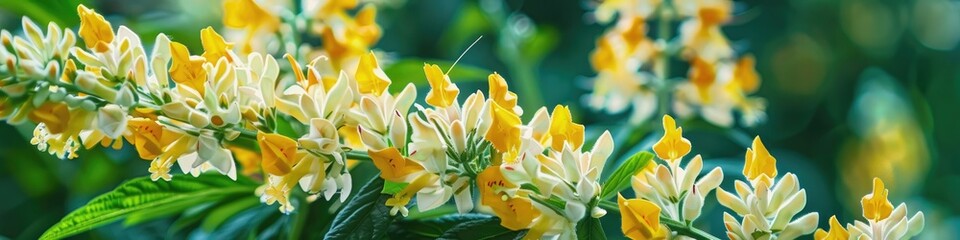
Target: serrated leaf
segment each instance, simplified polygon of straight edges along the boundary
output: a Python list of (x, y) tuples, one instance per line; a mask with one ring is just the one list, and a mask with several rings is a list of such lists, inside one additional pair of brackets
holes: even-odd
[[(391, 92), (400, 92), (408, 83), (412, 83), (418, 86), (426, 86), (428, 83), (424, 74), (423, 69), (425, 63), (436, 64), (445, 72), (449, 69), (453, 63), (452, 61), (442, 60), (426, 59), (406, 58), (408, 59), (399, 60), (384, 68), (384, 72), (391, 78), (392, 82), (389, 88)], [(488, 76), (492, 71), (474, 66), (472, 66), (459, 62), (453, 69), (449, 71), (449, 76), (452, 82), (486, 81)]]
[(377, 176), (361, 188), (354, 198), (350, 199), (340, 212), (336, 216), (330, 229), (327, 233), (324, 239), (380, 239), (385, 236), (390, 225), (396, 217), (389, 215), (390, 208), (385, 205), (386, 200), (391, 196), (380, 193), (384, 186), (384, 180)]
[(153, 181), (148, 177), (137, 178), (125, 182), (112, 191), (95, 198), (85, 205), (73, 211), (45, 232), (39, 239), (58, 239), (68, 237), (112, 222), (128, 216), (139, 211), (151, 211), (155, 209), (164, 209), (182, 202), (197, 199), (205, 199), (211, 202), (218, 201), (228, 196), (252, 194), (255, 186), (252, 182), (241, 180), (235, 182), (222, 175), (205, 174), (198, 177), (194, 177), (186, 175), (175, 175), (172, 181)]
[(600, 196), (600, 200), (608, 199), (629, 186), (630, 184), (631, 177), (635, 175), (647, 165), (653, 159), (653, 153), (642, 151), (636, 153), (621, 164), (607, 180), (603, 183)]
[(579, 239), (604, 240), (607, 239), (606, 237), (599, 219), (597, 218), (588, 217), (583, 219), (577, 224), (577, 228), (576, 230), (578, 238)]
[(467, 214), (449, 214), (435, 218), (413, 220), (405, 219), (392, 224), (390, 230), (390, 237), (397, 239), (435, 239), (441, 237), (446, 231), (459, 224), (471, 221), (490, 219), (492, 216), (481, 214), (469, 213)]
[(481, 219), (463, 222), (452, 227), (446, 231), (438, 239), (516, 239), (525, 234), (525, 231), (514, 231), (506, 228), (500, 225), (500, 219), (496, 217), (492, 217), (485, 219)]

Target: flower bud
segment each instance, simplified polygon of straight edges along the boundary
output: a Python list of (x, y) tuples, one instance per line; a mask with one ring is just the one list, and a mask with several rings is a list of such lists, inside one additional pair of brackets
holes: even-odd
[(693, 221), (700, 216), (703, 203), (703, 198), (700, 191), (694, 186), (691, 192), (687, 194), (684, 201), (683, 210), (683, 216), (684, 220), (689, 221)]
[(407, 124), (403, 116), (401, 115), (399, 109), (394, 111), (395, 116), (392, 118), (391, 125), (389, 132), (391, 140), (394, 146), (402, 147), (406, 144), (407, 128)]
[(131, 86), (125, 85), (121, 87), (116, 96), (113, 100), (113, 102), (120, 106), (129, 107), (135, 105), (135, 99), (133, 91)]
[(109, 104), (98, 109), (97, 124), (98, 129), (111, 139), (117, 139), (123, 134), (126, 129), (127, 123), (126, 114), (120, 106), (113, 104)]
[(111, 88), (101, 83), (96, 75), (90, 72), (86, 71), (77, 71), (77, 77), (74, 81), (77, 87), (86, 92), (94, 95), (103, 99), (112, 100), (117, 99), (117, 90)]
[(607, 211), (599, 207), (594, 207), (591, 212), (591, 217), (596, 218), (600, 218), (606, 215), (607, 213)]

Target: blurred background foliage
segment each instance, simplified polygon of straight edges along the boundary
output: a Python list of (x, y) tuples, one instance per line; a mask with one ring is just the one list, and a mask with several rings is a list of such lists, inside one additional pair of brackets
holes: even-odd
[[(844, 223), (860, 218), (859, 198), (868, 192), (872, 175), (887, 181), (893, 203), (907, 202), (912, 211), (923, 210), (928, 218), (924, 239), (953, 239), (958, 236), (960, 203), (960, 136), (960, 50), (960, 0), (744, 0), (735, 2), (735, 19), (723, 29), (739, 52), (754, 53), (763, 82), (758, 95), (768, 100), (768, 121), (755, 128), (722, 129), (697, 119), (681, 123), (693, 145), (693, 153), (702, 154), (709, 165), (725, 167), (727, 188), (739, 175), (749, 138), (759, 134), (778, 160), (780, 172), (795, 172), (810, 197), (806, 211), (820, 211), (821, 227), (834, 213)], [(487, 70), (500, 72), (520, 96), (521, 105), (532, 114), (535, 106), (569, 104), (576, 118), (596, 134), (607, 128), (618, 135), (618, 144), (629, 138), (640, 140), (638, 146), (616, 146), (621, 151), (637, 151), (649, 146), (658, 136), (633, 135), (624, 116), (602, 114), (583, 106), (584, 95), (590, 92), (589, 77), (595, 75), (588, 60), (596, 39), (607, 26), (595, 23), (590, 14), (595, 2), (584, 0), (476, 0), (460, 1), (438, 0), (373, 1), (381, 7), (378, 21), (386, 32), (376, 47), (388, 53), (394, 65), (386, 69), (392, 78), (423, 82), (421, 59), (454, 60), (480, 35), (484, 37), (463, 57), (460, 74), (454, 76), (466, 93), (485, 88)], [(33, 239), (71, 210), (118, 185), (123, 180), (145, 175), (148, 162), (139, 160), (132, 150), (84, 150), (78, 160), (60, 160), (36, 150), (29, 142), (33, 126), (0, 125), (0, 238)], [(116, 27), (124, 24), (138, 33), (147, 45), (161, 31), (199, 52), (199, 29), (208, 26), (220, 27), (220, 1), (172, 0), (0, 0), (0, 27), (19, 32), (20, 16), (28, 16), (40, 23), (53, 21), (63, 26), (77, 26), (76, 5), (82, 3), (98, 10)], [(118, 223), (83, 234), (80, 238), (164, 238), (179, 225), (172, 219), (160, 219), (130, 228)], [(708, 200), (701, 228), (722, 237), (721, 207)], [(217, 223), (222, 228), (244, 228), (243, 218), (276, 210), (271, 207), (257, 207)], [(609, 236), (619, 236), (619, 216), (613, 213), (602, 219)], [(685, 76), (686, 68), (673, 68), (672, 76)], [(194, 234), (190, 237), (215, 237)]]

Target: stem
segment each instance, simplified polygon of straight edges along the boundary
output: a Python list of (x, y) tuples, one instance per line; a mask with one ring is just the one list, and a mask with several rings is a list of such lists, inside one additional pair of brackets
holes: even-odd
[[(660, 219), (661, 224), (666, 225), (671, 231), (675, 231), (677, 234), (689, 237), (696, 239), (705, 240), (718, 240), (721, 239), (695, 227), (690, 224), (685, 224), (670, 218), (665, 217), (661, 216)], [(610, 201), (600, 201), (598, 205), (602, 208), (609, 211), (613, 211), (620, 212), (619, 207), (617, 204)]]
[(347, 159), (357, 160), (366, 161), (372, 161), (372, 159), (366, 152), (354, 151), (347, 151), (346, 153)]
[[(657, 55), (654, 64), (654, 73), (656, 76), (657, 87), (656, 92), (658, 99), (658, 108), (660, 117), (668, 113), (669, 89), (668, 75), (670, 70), (670, 63), (668, 54), (664, 51)], [(658, 29), (656, 36), (658, 45), (660, 43), (666, 44), (670, 40), (672, 32), (670, 27), (671, 21), (671, 9), (672, 5), (671, 1), (665, 1), (657, 8), (658, 20)]]

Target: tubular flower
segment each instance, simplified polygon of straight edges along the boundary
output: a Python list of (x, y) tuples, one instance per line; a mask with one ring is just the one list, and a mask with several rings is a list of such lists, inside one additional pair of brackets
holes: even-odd
[(644, 199), (658, 206), (662, 211), (662, 216), (681, 222), (692, 222), (699, 217), (707, 195), (716, 188), (723, 179), (723, 172), (718, 166), (698, 179), (702, 171), (703, 160), (699, 154), (688, 161), (685, 168), (681, 168), (682, 157), (689, 153), (691, 147), (690, 142), (681, 135), (681, 128), (677, 127), (673, 118), (666, 114), (663, 118), (663, 125), (666, 132), (663, 138), (657, 143), (653, 147), (659, 157), (665, 161), (668, 165), (662, 165), (651, 162), (632, 178), (632, 184), (634, 191), (640, 199)]
[(386, 75), (380, 67), (374, 54), (371, 52), (361, 56), (355, 75), (359, 88), (359, 92), (363, 94), (370, 93), (374, 94), (376, 97), (382, 95), (392, 81)]
[(488, 76), (488, 81), (490, 98), (499, 105), (504, 108), (512, 110), (518, 114), (522, 114), (522, 110), (517, 106), (518, 99), (516, 93), (510, 91), (506, 81), (502, 76), (495, 72)]
[(826, 231), (822, 229), (817, 229), (814, 235), (814, 239), (819, 240), (845, 240), (850, 239), (850, 235), (848, 231), (841, 225), (835, 216), (831, 216), (829, 220), (830, 230)]
[(110, 23), (105, 20), (103, 16), (83, 5), (78, 5), (77, 10), (81, 20), (81, 24), (79, 32), (80, 37), (84, 40), (87, 48), (94, 49), (98, 52), (102, 52), (107, 51), (109, 45), (114, 39), (114, 33)]
[(569, 109), (569, 107), (558, 105), (554, 108), (551, 119), (549, 132), (552, 140), (550, 146), (554, 149), (563, 149), (565, 144), (569, 144), (572, 149), (579, 149), (583, 143), (584, 133), (584, 126), (573, 122)]
[(728, 213), (724, 213), (724, 224), (726, 228), (728, 237), (732, 239), (763, 239), (767, 238), (792, 239), (811, 233), (816, 229), (819, 215), (816, 211), (793, 219), (800, 212), (806, 204), (806, 191), (800, 187), (796, 175), (789, 173), (785, 174), (781, 179), (775, 181), (776, 171), (775, 160), (766, 150), (758, 137), (754, 141), (753, 149), (748, 149), (746, 154), (747, 158), (744, 169), (744, 175), (750, 181), (750, 185), (740, 180), (735, 181), (736, 195), (719, 188), (717, 192), (717, 201), (743, 218), (738, 222), (735, 217)]
[(634, 199), (626, 200), (623, 196), (618, 194), (618, 204), (620, 211), (623, 216), (623, 220), (621, 226), (622, 231), (628, 238), (638, 240), (646, 240), (665, 239), (670, 232), (666, 227), (660, 224), (660, 219), (661, 209), (655, 204), (649, 201), (642, 199)]
[(434, 64), (424, 64), (424, 71), (431, 88), (430, 92), (427, 93), (426, 102), (431, 105), (440, 108), (444, 108), (450, 106), (454, 102), (455, 102), (460, 91), (456, 85), (451, 83), (449, 76), (442, 72), (438, 66)]
[(492, 119), (490, 130), (486, 134), (485, 138), (489, 140), (496, 149), (502, 152), (515, 152), (520, 145), (520, 131), (521, 121), (519, 117), (510, 110), (502, 107), (495, 102), (491, 105), (490, 112)]
[[(856, 221), (852, 224), (847, 224), (845, 233), (849, 232), (849, 239), (910, 239), (917, 236), (924, 227), (924, 216), (923, 212), (917, 212), (911, 217), (907, 217), (907, 204), (901, 203), (895, 209), (887, 198), (888, 190), (884, 188), (883, 181), (879, 178), (874, 178), (873, 183), (873, 192), (864, 196), (861, 202), (864, 217), (867, 221), (866, 222)], [(831, 221), (831, 235), (835, 229), (843, 230), (837, 222), (836, 227)]]

